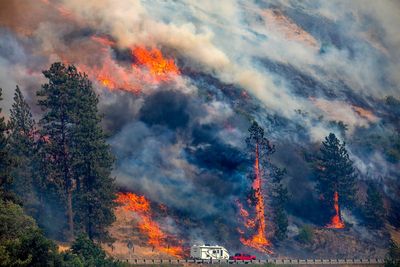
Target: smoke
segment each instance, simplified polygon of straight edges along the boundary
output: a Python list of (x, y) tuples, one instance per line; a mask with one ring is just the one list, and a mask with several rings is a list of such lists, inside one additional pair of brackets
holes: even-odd
[[(221, 129), (224, 125), (214, 124), (228, 115), (222, 113), (220, 118), (207, 123), (207, 118), (216, 118), (220, 116), (214, 112), (213, 107), (223, 105), (216, 101), (210, 106), (197, 102), (193, 96), (184, 94), (178, 91), (166, 90), (157, 92), (146, 98), (138, 114), (138, 120), (126, 124), (110, 141), (117, 159), (116, 175), (125, 186), (144, 193), (152, 199), (180, 210), (191, 212), (196, 216), (207, 216), (219, 212), (221, 198), (225, 197), (228, 204), (230, 200), (229, 196), (237, 194), (242, 182), (239, 174), (232, 173), (241, 162), (241, 151), (231, 145), (223, 142), (223, 136), (219, 137)], [(194, 212), (191, 208), (198, 205), (202, 203)], [(183, 203), (182, 199), (187, 199)]]
[[(374, 135), (386, 137), (395, 134), (395, 128), (388, 119), (390, 115), (382, 101), (388, 95), (400, 97), (399, 83), (400, 63), (399, 3), (395, 1), (315, 1), (218, 1), (185, 1), (87, 0), (56, 0), (52, 1), (3, 1), (0, 5), (0, 82), (5, 98), (1, 105), (8, 113), (16, 83), (22, 88), (36, 115), (40, 117), (40, 111), (36, 106), (35, 92), (44, 81), (40, 72), (55, 61), (73, 63), (93, 80), (100, 99), (99, 107), (104, 116), (103, 123), (116, 159), (114, 174), (121, 186), (144, 195), (152, 201), (159, 202), (195, 221), (198, 229), (189, 233), (196, 239), (218, 237), (215, 221), (235, 230), (236, 209), (232, 202), (244, 195), (249, 185), (246, 174), (251, 163), (247, 162), (244, 140), (251, 120), (255, 119), (265, 128), (268, 136), (278, 149), (273, 161), (289, 170), (285, 180), (293, 197), (291, 208), (293, 215), (318, 222), (318, 201), (314, 194), (297, 192), (299, 187), (313, 191), (313, 178), (304, 156), (304, 151), (315, 151), (315, 146), (330, 132), (334, 132), (345, 141), (362, 179), (382, 179), (386, 195), (395, 200), (399, 198), (387, 186), (398, 178), (398, 163), (390, 163), (379, 145), (368, 151), (366, 147)], [(135, 62), (131, 52), (132, 47), (158, 48), (167, 60), (174, 60), (181, 73), (162, 82), (149, 81), (145, 66), (131, 66)], [(312, 215), (306, 210), (307, 206), (316, 207)], [(348, 130), (337, 127), (340, 121)], [(101, 77), (109, 78), (106, 83)]]

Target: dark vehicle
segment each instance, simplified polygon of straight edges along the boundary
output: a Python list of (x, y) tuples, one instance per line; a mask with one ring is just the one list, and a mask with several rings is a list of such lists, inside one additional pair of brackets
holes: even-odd
[(237, 253), (233, 256), (230, 256), (229, 260), (256, 260), (256, 256), (247, 254)]

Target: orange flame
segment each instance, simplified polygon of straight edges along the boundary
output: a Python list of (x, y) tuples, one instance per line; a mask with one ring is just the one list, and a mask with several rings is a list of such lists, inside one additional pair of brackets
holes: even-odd
[(345, 228), (345, 225), (340, 216), (340, 211), (338, 202), (339, 198), (338, 192), (336, 191), (335, 190), (334, 197), (334, 203), (335, 215), (332, 217), (331, 221), (332, 222), (325, 227), (330, 228), (337, 229), (341, 229)]
[[(141, 85), (137, 76), (124, 67), (117, 64), (109, 54), (105, 54), (102, 64), (98, 66), (89, 67), (88, 65), (80, 64), (78, 67), (79, 70), (88, 74), (90, 78), (97, 80), (101, 85), (105, 87), (109, 90), (122, 90), (137, 94), (141, 92)], [(108, 44), (101, 41), (97, 42), (102, 45), (106, 45)], [(100, 51), (98, 52), (109, 53), (106, 51)]]
[[(138, 228), (141, 233), (146, 236), (148, 240), (148, 244), (152, 246), (155, 250), (180, 258), (184, 255), (182, 246), (170, 246), (168, 243), (169, 240), (174, 239), (173, 237), (165, 233), (160, 227), (158, 223), (152, 220), (152, 213), (149, 201), (143, 196), (139, 196), (135, 194), (131, 193), (118, 193), (117, 196), (116, 202), (122, 205), (122, 208), (128, 211), (134, 212), (139, 218)], [(180, 243), (181, 241), (177, 242)]]
[[(167, 81), (171, 79), (171, 77), (176, 76), (180, 74), (180, 72), (173, 59), (165, 59), (162, 54), (160, 50), (156, 48), (152, 48), (151, 50), (147, 50), (146, 48), (137, 46), (132, 48), (132, 54), (135, 58), (138, 64), (146, 67), (151, 77), (146, 77), (149, 82), (157, 83), (163, 81)], [(138, 69), (136, 65), (132, 63), (132, 67), (137, 70)]]
[(256, 156), (254, 168), (255, 173), (255, 177), (252, 186), (255, 193), (256, 203), (255, 211), (256, 209), (256, 219), (252, 220), (248, 218), (248, 213), (240, 203), (239, 207), (241, 216), (245, 219), (245, 224), (246, 228), (254, 228), (257, 221), (257, 231), (252, 237), (248, 239), (241, 237), (240, 240), (244, 245), (254, 248), (260, 251), (268, 253), (273, 253), (265, 247), (270, 246), (270, 242), (266, 236), (266, 230), (265, 209), (264, 198), (262, 192), (262, 179), (260, 171), (259, 158), (259, 151), (258, 144), (256, 144)]
[(135, 63), (131, 64), (132, 70), (126, 67), (121, 65), (113, 59), (109, 52), (108, 48), (117, 45), (114, 41), (103, 36), (92, 36), (92, 40), (100, 45), (101, 47), (98, 52), (104, 54), (103, 61), (99, 67), (91, 67), (84, 65), (79, 66), (83, 71), (87, 73), (105, 87), (110, 90), (122, 90), (134, 93), (140, 93), (143, 87), (147, 85), (155, 85), (164, 82), (170, 81), (174, 77), (180, 74), (180, 72), (173, 59), (165, 59), (160, 50), (155, 48), (148, 50), (142, 47), (132, 47), (131, 52), (135, 59)]

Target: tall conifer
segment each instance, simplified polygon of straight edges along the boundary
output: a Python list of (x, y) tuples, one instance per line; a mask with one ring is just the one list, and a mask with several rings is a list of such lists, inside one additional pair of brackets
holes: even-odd
[(37, 94), (40, 98), (39, 105), (44, 109), (44, 115), (40, 122), (42, 127), (43, 145), (44, 156), (49, 162), (46, 172), (50, 182), (57, 185), (64, 192), (69, 230), (69, 237), (73, 237), (75, 232), (86, 232), (91, 239), (102, 239), (106, 237), (106, 227), (114, 221), (113, 206), (114, 208), (115, 189), (114, 180), (111, 176), (113, 158), (100, 124), (101, 120), (97, 109), (98, 99), (93, 89), (92, 84), (86, 75), (81, 73), (73, 66), (66, 66), (61, 63), (54, 63), (49, 70), (43, 72), (48, 81)]
[(30, 207), (35, 201), (34, 191), (33, 169), (33, 165), (35, 150), (35, 142), (34, 137), (35, 131), (34, 127), (35, 123), (29, 106), (25, 100), (23, 94), (17, 85), (15, 92), (14, 102), (10, 111), (10, 117), (9, 126), (10, 132), (9, 141), (10, 151), (14, 159), (15, 163), (11, 173), (13, 178), (13, 183), (12, 188), (17, 195), (23, 202), (25, 207)]
[(334, 206), (334, 196), (336, 191), (339, 197), (338, 196), (339, 213), (340, 211), (340, 207), (344, 206), (351, 207), (354, 201), (356, 191), (355, 187), (356, 179), (356, 175), (352, 160), (349, 157), (349, 155), (345, 147), (345, 143), (339, 141), (333, 133), (330, 133), (322, 143), (315, 168), (317, 176), (317, 189), (327, 204), (332, 207)]
[[(8, 129), (3, 115), (0, 107), (0, 199), (8, 199), (12, 197), (9, 191), (12, 180), (10, 172), (11, 171), (12, 161), (9, 150), (7, 133)], [(0, 87), (0, 102), (2, 99), (2, 90)]]
[(113, 161), (113, 157), (111, 153), (110, 148), (105, 139), (105, 135), (100, 125), (101, 121), (97, 108), (98, 100), (91, 83), (86, 76), (83, 76), (80, 82), (78, 96), (79, 100), (77, 108), (80, 111), (77, 115), (77, 125), (76, 134), (73, 139), (74, 157), (74, 166), (73, 170), (77, 184), (75, 204), (75, 217), (77, 225), (88, 234), (90, 239), (103, 239), (107, 238), (106, 227), (114, 221), (113, 207), (115, 206), (115, 191), (114, 180), (111, 176), (111, 172)]

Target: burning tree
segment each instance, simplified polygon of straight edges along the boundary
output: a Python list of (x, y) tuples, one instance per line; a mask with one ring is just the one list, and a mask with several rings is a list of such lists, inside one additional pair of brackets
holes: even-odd
[(317, 189), (325, 203), (334, 209), (334, 214), (330, 223), (326, 226), (329, 228), (344, 228), (344, 224), (341, 217), (341, 207), (344, 206), (350, 207), (354, 201), (355, 193), (355, 182), (356, 176), (352, 161), (350, 159), (344, 143), (340, 143), (340, 142), (333, 133), (330, 133), (323, 142), (317, 159), (315, 168), (317, 176)]
[[(264, 129), (257, 124), (257, 122), (254, 122), (249, 129), (249, 136), (246, 140), (247, 145), (251, 155), (253, 155), (254, 163), (252, 179), (252, 186), (247, 203), (255, 208), (255, 215), (253, 220), (248, 211), (239, 203), (240, 214), (244, 219), (246, 228), (255, 231), (250, 236), (246, 238), (242, 236), (241, 241), (244, 245), (266, 252), (270, 252), (268, 248), (271, 244), (267, 237), (267, 222), (281, 223), (278, 228), (275, 224), (275, 233), (279, 239), (283, 239), (286, 235), (287, 221), (286, 214), (284, 211), (284, 204), (287, 199), (287, 193), (286, 188), (280, 183), (284, 172), (275, 166), (270, 161), (269, 156), (274, 153), (275, 149), (264, 135)], [(275, 214), (269, 214), (268, 221), (265, 212), (272, 209), (266, 209), (266, 196), (270, 195), (272, 199), (273, 209)], [(272, 182), (270, 185), (268, 194), (264, 192), (265, 187), (264, 183), (267, 179), (264, 177), (273, 177)], [(239, 229), (239, 231), (243, 236), (245, 232)]]

